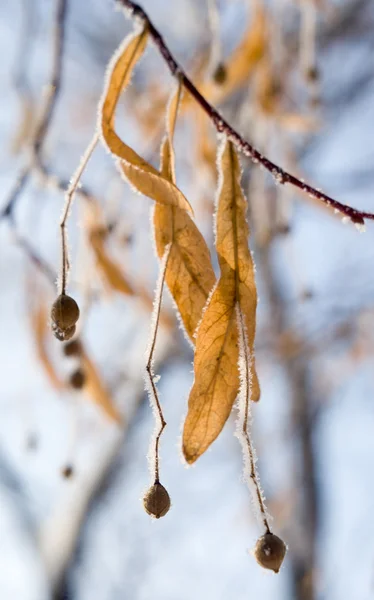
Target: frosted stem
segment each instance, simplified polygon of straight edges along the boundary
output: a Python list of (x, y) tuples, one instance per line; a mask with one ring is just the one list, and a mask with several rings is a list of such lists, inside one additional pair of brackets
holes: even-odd
[(66, 226), (75, 192), (79, 184), (80, 179), (95, 148), (99, 139), (99, 133), (96, 131), (93, 137), (81, 158), (79, 165), (71, 179), (65, 195), (65, 204), (61, 221), (60, 220), (61, 243), (62, 254), (61, 279), (61, 294), (65, 294), (66, 292), (67, 277), (69, 269), (68, 248), (66, 230)]
[(242, 312), (238, 302), (236, 307), (239, 336), (239, 358), (240, 386), (238, 400), (238, 417), (236, 425), (236, 434), (242, 446), (244, 465), (244, 477), (247, 483), (251, 493), (256, 515), (268, 534), (271, 532), (266, 509), (256, 466), (256, 453), (249, 432), (250, 420), (251, 387), (252, 379), (251, 369), (252, 357), (249, 347), (245, 325)]
[(153, 369), (153, 358), (160, 316), (163, 290), (167, 266), (172, 244), (168, 244), (160, 264), (160, 270), (155, 292), (155, 296), (151, 320), (151, 327), (148, 346), (146, 352), (146, 364), (144, 378), (151, 406), (154, 412), (156, 423), (155, 435), (151, 442), (150, 450), (148, 455), (150, 464), (151, 472), (154, 466), (154, 477), (155, 483), (159, 481), (159, 446), (160, 438), (166, 425), (159, 399)]

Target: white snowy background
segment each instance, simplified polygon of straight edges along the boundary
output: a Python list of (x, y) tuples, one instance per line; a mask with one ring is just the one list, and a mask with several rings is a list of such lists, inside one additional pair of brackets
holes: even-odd
[[(242, 461), (232, 419), (214, 444), (193, 469), (185, 469), (180, 460), (179, 437), (192, 377), (192, 354), (186, 342), (164, 336), (160, 341), (161, 354), (175, 344), (179, 351), (163, 365), (159, 387), (168, 426), (161, 444), (162, 478), (172, 497), (172, 509), (167, 517), (154, 523), (144, 512), (140, 499), (149, 481), (146, 455), (154, 421), (146, 401), (135, 411), (135, 401), (143, 395), (141, 375), (150, 315), (133, 301), (114, 296), (94, 305), (83, 336), (109, 386), (120, 371), (125, 379), (116, 389), (116, 401), (130, 423), (124, 434), (88, 402), (66, 393), (58, 395), (51, 388), (36, 357), (28, 309), (27, 278), (32, 270), (23, 252), (17, 246), (6, 222), (1, 222), (0, 235), (0, 600), (41, 600), (53, 598), (53, 587), (62, 575), (67, 598), (77, 600), (219, 600), (255, 598), (287, 600), (292, 597), (288, 559), (278, 577), (260, 569), (249, 553), (259, 534), (241, 476)], [(313, 429), (320, 517), (317, 538), (318, 598), (333, 600), (368, 600), (374, 597), (374, 482), (374, 222), (363, 235), (316, 206), (297, 200), (293, 211), (290, 261), (289, 241), (278, 240), (272, 257), (286, 297), (288, 322), (318, 347), (309, 375), (315, 398), (323, 407)], [(345, 43), (344, 38), (323, 53), (321, 65), (324, 126), (311, 142), (301, 162), (306, 178), (343, 202), (374, 212), (374, 5), (369, 1), (363, 14), (373, 30)], [(48, 163), (60, 177), (70, 177), (92, 132), (106, 63), (129, 25), (109, 0), (69, 1), (62, 93), (44, 148)], [(282, 517), (275, 514), (274, 529), (279, 533), (293, 518), (291, 497), (299, 492), (296, 473), (298, 448), (290, 428), (289, 385), (280, 365), (261, 338), (265, 333), (269, 309), (259, 270), (258, 366), (263, 399), (254, 409), (254, 431), (263, 486), (269, 498), (284, 497)], [(21, 110), (14, 82), (25, 5), (32, 0), (2, 0), (0, 4), (0, 188), (4, 202), (25, 159), (11, 155), (10, 147)], [(147, 232), (150, 201), (132, 194), (117, 177), (106, 154), (99, 150), (83, 178), (103, 200), (109, 193), (119, 197), (135, 239), (126, 257), (128, 270), (136, 276), (139, 268), (151, 291), (156, 281), (156, 266)], [(58, 192), (49, 193), (32, 181), (19, 201), (16, 216), (20, 229), (56, 270), (59, 263), (58, 220), (64, 200)], [(187, 63), (206, 26), (203, 3), (180, 0), (142, 1), (183, 65)], [(35, 3), (32, 50), (27, 58), (27, 78), (37, 101), (49, 74), (53, 1), (40, 0)], [(364, 358), (353, 364), (345, 359), (351, 340), (325, 345), (329, 333), (340, 323), (358, 320), (366, 343)], [(242, 3), (222, 1), (224, 42), (232, 48), (241, 30)], [(76, 477), (65, 481), (59, 472), (70, 457), (72, 426), (80, 432), (72, 450)], [(192, 203), (198, 186), (180, 167), (181, 183)], [(73, 255), (77, 248), (79, 211), (74, 208), (70, 227)], [(314, 293), (311, 299), (301, 303), (294, 271), (303, 285)], [(140, 141), (126, 121), (128, 139), (136, 140), (138, 151), (148, 151), (146, 140)], [(25, 444), (31, 431), (39, 439), (33, 452)], [(74, 269), (71, 285), (79, 289), (80, 270)], [(152, 50), (146, 59), (163, 68)], [(57, 342), (52, 342), (57, 360), (62, 355)], [(345, 98), (357, 78), (354, 94)], [(371, 71), (364, 86), (360, 76)], [(146, 73), (146, 60), (139, 73)]]

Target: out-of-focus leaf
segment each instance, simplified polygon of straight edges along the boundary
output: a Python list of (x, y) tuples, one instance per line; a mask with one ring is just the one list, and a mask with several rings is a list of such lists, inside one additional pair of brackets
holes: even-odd
[(57, 390), (61, 390), (66, 386), (57, 374), (48, 352), (48, 342), (51, 338), (50, 333), (50, 329), (48, 324), (49, 318), (49, 311), (46, 305), (40, 297), (38, 299), (37, 305), (33, 311), (31, 319), (32, 319), (32, 328), (37, 355), (46, 373), (51, 384)]
[(105, 245), (105, 233), (106, 229), (104, 225), (100, 207), (92, 197), (86, 204), (84, 213), (85, 217), (85, 224), (87, 231), (87, 237), (90, 245), (95, 256), (97, 269), (104, 281), (111, 289), (127, 295), (134, 295), (134, 289), (127, 280), (123, 272), (120, 268), (112, 259), (108, 254)]
[(88, 356), (86, 352), (82, 349), (81, 358), (82, 369), (84, 370), (86, 377), (86, 383), (84, 389), (87, 394), (91, 399), (95, 403), (103, 410), (108, 418), (120, 424), (122, 423), (122, 418), (118, 410), (114, 404), (94, 364)]
[(89, 236), (89, 240), (96, 257), (97, 267), (104, 277), (109, 286), (114, 290), (127, 295), (133, 295), (134, 292), (130, 284), (128, 283), (119, 267), (108, 255), (105, 248), (104, 241), (100, 232), (92, 231)]
[[(220, 159), (220, 172), (221, 178), (216, 221), (216, 246), (221, 273), (220, 278), (208, 301), (197, 334), (194, 367), (195, 378), (189, 399), (188, 410), (183, 433), (183, 451), (187, 462), (192, 463), (204, 452), (220, 433), (231, 411), (239, 389), (238, 357), (239, 359), (237, 316), (236, 305), (239, 304), (243, 317), (250, 349), (253, 353), (257, 299), (253, 262), (248, 245), (249, 230), (246, 220), (246, 202), (240, 184), (240, 165), (232, 143), (226, 140)], [(251, 400), (258, 400), (260, 393), (254, 362), (252, 368), (252, 387)]]
[(317, 131), (321, 125), (320, 120), (313, 115), (309, 115), (297, 113), (293, 113), (289, 112), (278, 115), (277, 122), (285, 129), (293, 133), (311, 133)]
[(267, 47), (268, 29), (267, 17), (263, 4), (259, 1), (255, 3), (255, 10), (241, 42), (227, 59), (224, 64), (226, 73), (224, 81), (218, 85), (213, 81), (209, 81), (203, 82), (198, 86), (201, 93), (213, 103), (220, 103), (247, 83), (249, 78), (265, 53)]

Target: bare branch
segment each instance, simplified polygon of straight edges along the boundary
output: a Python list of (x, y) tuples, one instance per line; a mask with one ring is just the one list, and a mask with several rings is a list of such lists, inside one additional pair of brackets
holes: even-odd
[(73, 176), (67, 189), (65, 197), (65, 205), (62, 218), (60, 223), (61, 241), (62, 256), (61, 289), (60, 293), (65, 294), (66, 290), (67, 278), (69, 267), (68, 252), (66, 230), (66, 225), (69, 214), (74, 196), (74, 194), (79, 184), (80, 179), (85, 168), (99, 140), (99, 134), (96, 132), (89, 143)]
[(251, 159), (253, 163), (262, 165), (275, 179), (278, 184), (289, 184), (299, 189), (320, 201), (351, 220), (354, 224), (364, 225), (365, 219), (374, 220), (374, 213), (357, 210), (336, 200), (284, 170), (265, 156), (247, 141), (234, 129), (230, 125), (197, 89), (179, 65), (170, 51), (164, 40), (142, 7), (130, 0), (116, 0), (123, 8), (127, 9), (130, 16), (143, 22), (148, 29), (149, 33), (172, 75), (181, 79), (185, 88), (205, 112), (219, 133), (223, 133), (233, 142), (240, 152)]

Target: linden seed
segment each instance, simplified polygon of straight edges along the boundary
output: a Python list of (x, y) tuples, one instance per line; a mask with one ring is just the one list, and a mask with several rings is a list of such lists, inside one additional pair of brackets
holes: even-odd
[(157, 519), (164, 516), (168, 512), (170, 508), (170, 498), (168, 493), (164, 486), (159, 483), (160, 482), (155, 482), (149, 489), (146, 493), (143, 500), (144, 507), (147, 513), (151, 516)]
[(313, 82), (318, 81), (320, 76), (318, 68), (314, 66), (310, 66), (306, 71), (305, 75), (308, 81)]
[(69, 379), (69, 382), (71, 386), (75, 389), (82, 389), (84, 386), (86, 382), (86, 375), (84, 371), (80, 368), (77, 369), (77, 370), (72, 373)]
[(72, 466), (71, 465), (67, 465), (62, 469), (61, 474), (65, 479), (67, 479), (71, 478), (74, 474), (74, 470)]
[(79, 318), (79, 308), (75, 300), (71, 297), (67, 295), (63, 294), (58, 296), (52, 306), (51, 313), (51, 318), (53, 322), (58, 327), (63, 331), (70, 328), (75, 325)]
[(266, 569), (272, 570), (277, 574), (279, 571), (286, 553), (286, 545), (279, 537), (271, 533), (267, 533), (258, 539), (258, 540), (254, 549), (254, 555), (259, 565)]
[(213, 79), (216, 84), (221, 85), (226, 81), (227, 77), (227, 71), (226, 67), (224, 63), (220, 62), (217, 66), (213, 74)]
[(66, 344), (63, 348), (64, 355), (68, 357), (73, 356), (79, 356), (81, 353), (81, 344), (79, 340), (73, 340)]

